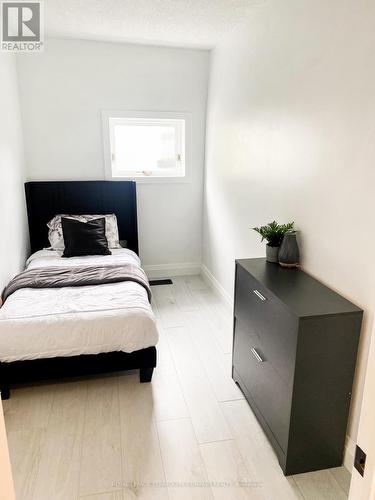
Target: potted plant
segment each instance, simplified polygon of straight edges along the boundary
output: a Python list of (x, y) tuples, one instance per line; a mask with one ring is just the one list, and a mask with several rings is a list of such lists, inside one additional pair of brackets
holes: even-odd
[(291, 230), (293, 228), (294, 222), (291, 222), (286, 224), (280, 225), (275, 221), (274, 221), (264, 226), (252, 228), (261, 235), (262, 239), (261, 241), (265, 240), (267, 241), (266, 250), (266, 261), (271, 262), (278, 263), (278, 254), (281, 243), (286, 232)]

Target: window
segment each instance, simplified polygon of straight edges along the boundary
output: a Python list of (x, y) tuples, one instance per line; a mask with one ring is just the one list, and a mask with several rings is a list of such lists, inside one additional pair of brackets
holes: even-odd
[(130, 112), (106, 112), (103, 115), (104, 149), (105, 153), (106, 177), (113, 179), (130, 178), (140, 180), (186, 180), (189, 173), (189, 163), (187, 159), (187, 150), (189, 146), (189, 115), (180, 113)]

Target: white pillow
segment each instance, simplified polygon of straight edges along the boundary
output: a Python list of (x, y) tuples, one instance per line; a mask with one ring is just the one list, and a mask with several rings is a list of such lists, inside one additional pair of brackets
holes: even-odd
[(51, 247), (55, 250), (64, 250), (65, 246), (64, 241), (61, 220), (62, 217), (70, 218), (84, 222), (102, 217), (105, 217), (106, 225), (106, 236), (109, 248), (121, 248), (119, 241), (119, 235), (118, 231), (117, 218), (115, 214), (99, 215), (71, 215), (59, 214), (49, 221), (47, 225), (49, 229), (48, 237)]

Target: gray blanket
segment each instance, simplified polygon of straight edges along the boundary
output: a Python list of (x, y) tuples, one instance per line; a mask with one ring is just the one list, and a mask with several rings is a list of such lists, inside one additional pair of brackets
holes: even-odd
[(122, 265), (104, 266), (51, 267), (26, 270), (14, 277), (5, 289), (2, 296), (3, 302), (13, 293), (18, 290), (24, 288), (51, 288), (74, 287), (114, 283), (128, 281), (132, 281), (138, 283), (146, 289), (149, 301), (151, 301), (151, 292), (147, 277), (144, 271), (139, 267), (129, 264)]

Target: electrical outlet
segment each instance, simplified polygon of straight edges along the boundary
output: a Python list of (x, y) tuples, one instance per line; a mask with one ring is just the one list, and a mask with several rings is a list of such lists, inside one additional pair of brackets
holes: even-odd
[(356, 448), (355, 456), (354, 465), (356, 469), (361, 475), (362, 476), (364, 476), (364, 473), (366, 461), (366, 455), (364, 451), (357, 445)]

